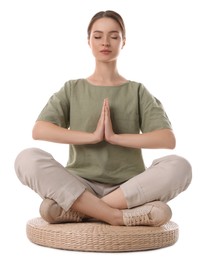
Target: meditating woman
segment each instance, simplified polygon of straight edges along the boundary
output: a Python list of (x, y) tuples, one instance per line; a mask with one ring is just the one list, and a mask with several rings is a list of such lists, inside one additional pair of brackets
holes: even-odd
[(32, 131), (32, 135), (35, 140), (42, 140), (69, 145), (69, 159), (66, 166), (62, 165), (53, 158), (51, 154), (38, 148), (27, 148), (20, 152), (15, 161), (15, 167), (16, 173), (21, 182), (39, 194), (43, 200), (40, 206), (40, 214), (42, 218), (50, 223), (76, 222), (85, 221), (91, 218), (113, 225), (137, 225), (160, 226), (171, 220), (172, 212), (167, 203), (189, 187), (192, 177), (192, 171), (190, 163), (183, 157), (176, 155), (167, 155), (161, 158), (155, 159), (149, 167), (145, 166), (141, 151), (143, 149), (175, 149), (175, 136), (169, 119), (160, 101), (150, 93), (146, 87), (141, 83), (130, 80), (120, 75), (117, 66), (117, 59), (126, 42), (126, 33), (123, 19), (117, 12), (108, 10), (96, 13), (92, 18), (88, 27), (88, 44), (92, 51), (95, 61), (95, 71), (88, 77), (68, 80), (61, 89), (51, 96), (46, 105), (39, 114)]

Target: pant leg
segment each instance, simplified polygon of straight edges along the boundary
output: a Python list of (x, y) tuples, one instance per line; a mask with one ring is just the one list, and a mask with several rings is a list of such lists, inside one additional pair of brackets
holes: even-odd
[(50, 198), (56, 201), (64, 210), (68, 210), (77, 198), (87, 189), (91, 192), (94, 193), (94, 192), (85, 180), (78, 176), (72, 174), (53, 158), (52, 155), (40, 149), (36, 148), (29, 148), (22, 151), (17, 157), (15, 161), (15, 170), (18, 177), (23, 184), (29, 187), (37, 193), (43, 198)]
[(165, 202), (167, 202), (175, 197), (180, 193), (185, 190), (186, 190), (190, 183), (192, 178), (192, 169), (190, 163), (185, 159), (179, 156), (175, 155), (170, 155), (154, 160), (151, 166), (142, 173), (132, 178), (120, 186), (122, 190), (127, 201), (128, 207), (129, 208), (135, 207), (151, 201), (158, 200)]

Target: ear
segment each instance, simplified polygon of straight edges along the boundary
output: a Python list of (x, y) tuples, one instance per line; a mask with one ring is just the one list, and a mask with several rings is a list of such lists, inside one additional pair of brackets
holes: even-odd
[(89, 47), (91, 47), (90, 44), (90, 39), (89, 38), (87, 39)]
[(123, 41), (121, 49), (123, 49), (124, 45), (125, 47), (126, 42), (126, 38), (124, 38)]

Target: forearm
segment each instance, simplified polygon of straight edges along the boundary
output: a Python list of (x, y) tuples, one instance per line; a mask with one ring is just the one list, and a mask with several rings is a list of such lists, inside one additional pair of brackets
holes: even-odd
[(138, 148), (157, 149), (161, 148), (162, 149), (174, 149), (175, 147), (175, 137), (171, 129), (163, 129), (161, 130), (157, 130), (152, 132), (140, 134), (114, 134), (108, 141), (113, 144), (116, 145), (125, 146), (123, 147)]
[(83, 144), (93, 144), (99, 142), (99, 140), (97, 140), (97, 136), (92, 133), (90, 133), (78, 131), (69, 130), (58, 126), (49, 122), (41, 121), (37, 121), (34, 126), (32, 133), (32, 135), (33, 139), (37, 140), (41, 140), (59, 143), (68, 144), (82, 145)]

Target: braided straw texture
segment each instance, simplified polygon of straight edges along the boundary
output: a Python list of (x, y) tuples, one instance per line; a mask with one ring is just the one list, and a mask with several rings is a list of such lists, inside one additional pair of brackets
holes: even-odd
[(52, 248), (80, 251), (105, 252), (119, 252), (138, 251), (162, 248), (173, 245), (178, 239), (179, 233), (179, 229), (177, 224), (171, 221), (160, 227), (136, 226), (112, 226), (104, 223), (96, 222), (71, 223), (59, 224), (50, 224), (46, 222), (41, 218), (35, 218), (27, 221), (26, 230), (27, 236), (30, 241), (36, 244)]

